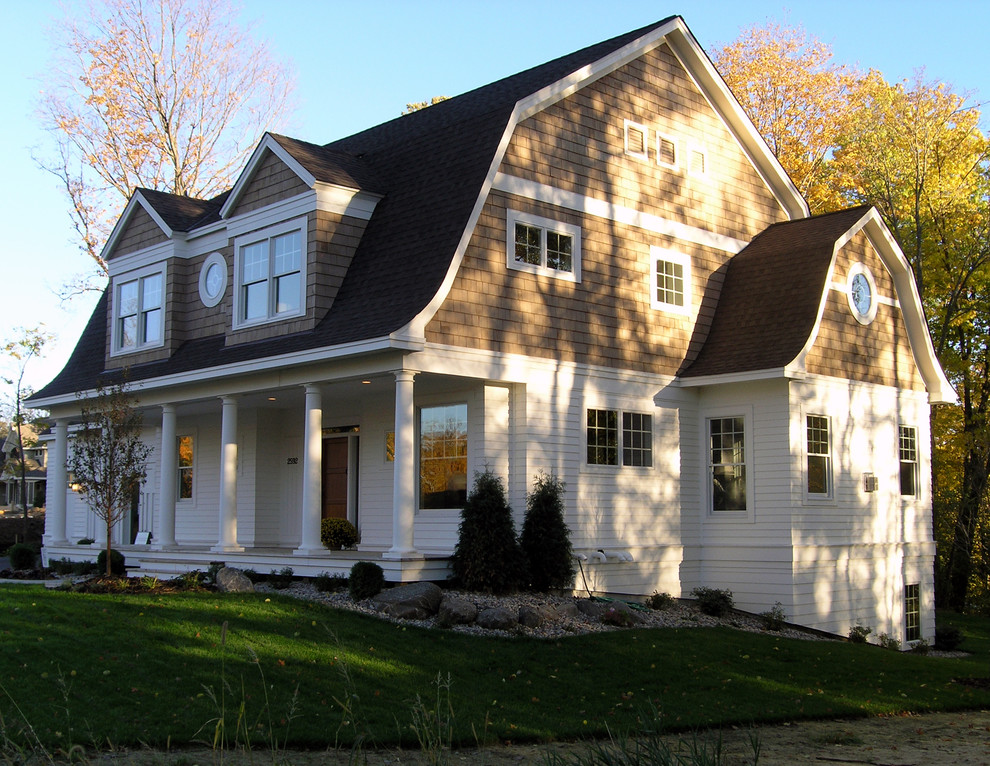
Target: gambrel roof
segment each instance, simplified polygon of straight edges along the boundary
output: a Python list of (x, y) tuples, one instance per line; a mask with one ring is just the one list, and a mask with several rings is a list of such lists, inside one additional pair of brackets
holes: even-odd
[[(680, 17), (671, 17), (323, 146), (272, 134), (265, 136), (232, 191), (205, 202), (146, 190), (136, 192), (108, 244), (113, 245), (132, 209), (141, 204), (168, 236), (219, 221), (233, 211), (262, 154), (274, 151), (306, 182), (356, 189), (379, 198), (329, 311), (312, 330), (279, 337), (273, 341), (226, 345), (224, 335), (186, 341), (166, 360), (131, 366), (128, 375), (135, 381), (276, 357), (377, 339), (413, 349), (422, 343), (422, 330), (448, 290), (515, 124), (660, 45), (668, 45), (725, 123), (786, 214), (794, 219), (807, 215), (807, 205), (733, 97)], [(108, 299), (103, 296), (64, 371), (34, 397), (35, 403), (93, 387), (104, 371)]]

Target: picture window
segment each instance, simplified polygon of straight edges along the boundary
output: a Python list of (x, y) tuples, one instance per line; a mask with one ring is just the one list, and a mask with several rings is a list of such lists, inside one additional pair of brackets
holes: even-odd
[(431, 407), (423, 407), (420, 411), (419, 433), (420, 445), (420, 487), (419, 508), (424, 509), (450, 509), (463, 507), (467, 497), (467, 459), (468, 437), (466, 403)]

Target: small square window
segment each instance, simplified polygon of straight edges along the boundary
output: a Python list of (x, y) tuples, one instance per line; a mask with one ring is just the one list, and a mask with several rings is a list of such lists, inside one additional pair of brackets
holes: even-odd
[(651, 272), (650, 295), (652, 308), (684, 314), (690, 313), (691, 267), (690, 258), (682, 253), (658, 247), (651, 247)]

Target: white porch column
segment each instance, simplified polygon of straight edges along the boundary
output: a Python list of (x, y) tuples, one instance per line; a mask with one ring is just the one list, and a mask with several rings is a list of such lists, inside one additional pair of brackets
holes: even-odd
[(393, 545), (383, 557), (394, 559), (419, 556), (414, 546), (414, 521), (416, 502), (415, 443), (414, 372), (407, 370), (396, 371), (396, 392), (393, 479)]
[(298, 555), (315, 555), (324, 551), (321, 541), (322, 493), (322, 397), (318, 386), (310, 384), (305, 386), (305, 432), (301, 532), (300, 546), (293, 552)]
[(50, 461), (46, 493), (46, 505), (45, 544), (57, 545), (67, 542), (66, 531), (67, 481), (67, 453), (68, 421), (64, 419), (56, 419), (54, 426), (55, 441), (53, 454)]
[(158, 548), (175, 547), (175, 514), (177, 475), (176, 407), (172, 404), (163, 404), (162, 409), (160, 476), (160, 506), (158, 535), (155, 541)]
[(218, 543), (210, 551), (219, 553), (243, 551), (243, 547), (237, 544), (237, 502), (236, 481), (238, 444), (237, 439), (237, 400), (229, 395), (222, 398), (220, 499), (219, 518), (219, 534)]

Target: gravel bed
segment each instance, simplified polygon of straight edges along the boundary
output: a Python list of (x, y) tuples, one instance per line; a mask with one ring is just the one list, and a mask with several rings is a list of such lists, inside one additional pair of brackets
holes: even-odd
[[(758, 617), (747, 613), (735, 612), (723, 618), (716, 618), (704, 614), (693, 604), (678, 602), (665, 610), (637, 609), (634, 614), (642, 620), (636, 627), (661, 628), (687, 628), (725, 626), (752, 632), (765, 632)], [(476, 625), (457, 625), (447, 628), (452, 631), (478, 635), (511, 637), (521, 635), (550, 639), (571, 635), (628, 629), (603, 623), (580, 613), (576, 618), (564, 618), (546, 622), (536, 628), (529, 628), (519, 625), (512, 631), (486, 629)], [(398, 623), (428, 628), (439, 628), (436, 618), (424, 620), (400, 620), (389, 618), (378, 611), (371, 599), (354, 602), (346, 591), (320, 592), (309, 582), (293, 582), (289, 588), (279, 590), (266, 583), (256, 583), (255, 591), (275, 593), (318, 602), (337, 608), (360, 612)], [(459, 597), (474, 603), (480, 611), (486, 608), (501, 606), (516, 614), (521, 606), (556, 606), (581, 600), (579, 597), (521, 593), (505, 596), (496, 596), (445, 589), (444, 596)], [(773, 635), (809, 640), (830, 640), (827, 635), (788, 626)]]

